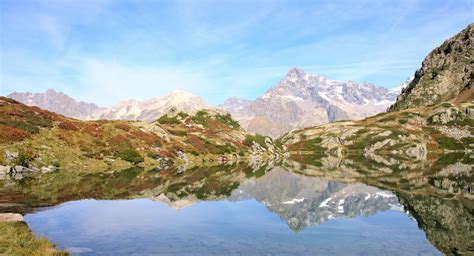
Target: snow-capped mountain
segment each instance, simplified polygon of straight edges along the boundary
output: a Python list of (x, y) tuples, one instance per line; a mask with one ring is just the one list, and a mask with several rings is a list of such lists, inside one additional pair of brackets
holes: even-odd
[[(407, 85), (412, 79), (409, 79), (399, 87), (392, 89), (388, 89), (365, 83), (358, 84), (351, 81), (341, 81), (331, 80), (321, 76), (312, 76), (297, 68), (293, 68), (277, 85), (269, 89), (266, 93), (254, 100), (246, 100), (233, 97), (218, 107), (228, 112), (248, 131), (270, 136), (277, 137), (295, 128), (313, 126), (339, 120), (360, 119), (384, 111), (393, 103), (403, 87)], [(45, 93), (11, 93), (9, 97), (26, 104), (40, 107), (66, 116), (85, 120), (104, 119), (119, 119), (152, 121), (171, 110), (182, 111), (192, 113), (202, 109), (210, 109), (209, 105), (200, 97), (184, 91), (177, 90), (165, 96), (158, 97), (143, 101), (135, 100), (122, 101), (110, 108), (101, 108), (94, 104), (76, 101), (63, 93), (48, 89)]]
[(51, 89), (49, 89), (44, 93), (32, 93), (28, 92), (24, 93), (15, 92), (6, 96), (8, 97), (30, 106), (35, 106), (63, 115), (69, 117), (86, 120), (93, 119), (97, 119), (105, 108), (101, 108), (93, 103), (88, 103), (80, 101), (77, 101), (65, 94)]
[(143, 101), (131, 100), (119, 102), (118, 104), (102, 112), (100, 119), (115, 119), (136, 120), (153, 121), (171, 110), (177, 110), (189, 113), (197, 112), (197, 110), (209, 108), (206, 102), (200, 97), (181, 90), (176, 90), (165, 96), (153, 98), (149, 100)]
[(351, 81), (341, 81), (331, 80), (321, 76), (312, 76), (297, 68), (293, 68), (276, 86), (271, 88), (263, 95), (252, 101), (234, 98), (230, 98), (220, 107), (229, 112), (249, 131), (277, 137), (294, 128), (318, 125), (338, 120), (359, 119), (385, 111), (396, 99), (400, 92), (401, 88), (388, 89), (367, 83), (358, 84)]

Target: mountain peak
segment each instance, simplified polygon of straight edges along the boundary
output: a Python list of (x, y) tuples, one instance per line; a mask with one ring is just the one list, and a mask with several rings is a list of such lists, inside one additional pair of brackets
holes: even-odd
[(52, 89), (47, 89), (45, 92), (45, 94), (58, 94), (58, 92), (56, 90)]
[(294, 82), (298, 81), (298, 80), (306, 78), (307, 76), (306, 72), (302, 69), (295, 67), (291, 69), (290, 69), (286, 77), (287, 80)]
[(178, 96), (186, 96), (191, 97), (196, 96), (191, 93), (180, 89), (175, 89), (177, 90), (173, 90), (169, 95)]

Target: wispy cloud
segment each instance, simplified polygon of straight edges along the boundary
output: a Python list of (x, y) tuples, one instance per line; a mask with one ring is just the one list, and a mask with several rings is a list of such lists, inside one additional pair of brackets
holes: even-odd
[(80, 99), (106, 105), (128, 98), (148, 98), (164, 94), (176, 88), (187, 90), (200, 95), (213, 104), (217, 104), (232, 95), (253, 99), (282, 78), (291, 67), (299, 66), (311, 73), (325, 75), (332, 79), (366, 81), (389, 87), (397, 86), (415, 71), (430, 50), (474, 20), (474, 4), (471, 0), (445, 1), (356, 1), (233, 1), (206, 0), (202, 1), (97, 1), (93, 0), (41, 1), (32, 0), (22, 1), (5, 0), (0, 2), (0, 94), (7, 94), (13, 91), (43, 91), (48, 88), (62, 90)]

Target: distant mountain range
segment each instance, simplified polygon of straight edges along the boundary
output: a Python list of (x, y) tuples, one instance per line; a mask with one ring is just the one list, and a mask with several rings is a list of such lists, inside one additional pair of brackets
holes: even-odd
[(78, 101), (61, 92), (49, 89), (44, 93), (14, 92), (6, 96), (15, 100), (29, 106), (35, 106), (69, 117), (84, 120), (96, 119), (100, 117), (100, 113), (106, 109), (100, 107), (95, 104)]
[[(236, 98), (230, 98), (217, 108), (227, 111), (247, 130), (251, 132), (277, 137), (294, 128), (311, 126), (339, 120), (360, 119), (386, 110), (390, 105), (394, 103), (402, 88), (409, 80), (401, 86), (390, 90), (385, 88), (366, 83), (359, 84), (349, 81), (340, 81), (330, 80), (321, 76), (312, 76), (297, 68), (293, 68), (276, 86), (271, 88), (263, 95), (254, 100), (248, 100)], [(85, 120), (110, 119), (115, 120), (134, 120), (153, 121), (170, 111), (177, 110), (192, 114), (201, 109), (210, 109), (211, 107), (200, 97), (184, 91), (177, 90), (165, 96), (153, 98), (145, 101), (133, 100), (122, 101), (110, 108), (104, 108), (91, 103), (77, 101), (65, 94), (50, 89), (43, 93), (23, 93), (15, 92), (7, 96), (27, 105), (39, 107), (69, 117)]]
[(110, 108), (99, 107), (92, 103), (86, 103), (81, 101), (77, 101), (61, 92), (50, 89), (43, 93), (21, 93), (15, 92), (7, 96), (8, 97), (30, 106), (36, 106), (65, 116), (83, 120), (109, 119), (114, 120), (133, 120), (154, 121), (163, 115), (171, 111), (178, 110), (188, 113), (193, 113), (198, 110), (210, 108), (202, 98), (181, 90), (176, 90), (165, 96), (153, 98), (145, 101), (131, 100), (123, 101)]
[(394, 103), (401, 90), (408, 82), (406, 82), (399, 87), (390, 90), (383, 87), (378, 87), (372, 84), (364, 83), (358, 84), (351, 81), (342, 81), (330, 80), (321, 76), (312, 76), (297, 68), (293, 68), (276, 86), (271, 88), (263, 95), (252, 101), (235, 98), (228, 99), (221, 107), (232, 114), (234, 118), (240, 122), (243, 127), (249, 131), (271, 136), (277, 137), (294, 128), (313, 126), (340, 120), (346, 120), (361, 119), (385, 111), (390, 105)]

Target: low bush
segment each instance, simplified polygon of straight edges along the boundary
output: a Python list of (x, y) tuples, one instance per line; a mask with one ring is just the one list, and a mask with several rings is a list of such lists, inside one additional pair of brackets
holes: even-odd
[(18, 156), (15, 160), (15, 164), (18, 165), (26, 167), (29, 167), (31, 161), (33, 161), (35, 157), (35, 155), (33, 151), (29, 149), (21, 149), (18, 154)]
[(118, 156), (123, 160), (130, 162), (134, 164), (137, 164), (144, 161), (144, 159), (140, 154), (139, 152), (135, 150), (130, 148), (122, 151), (118, 153)]

